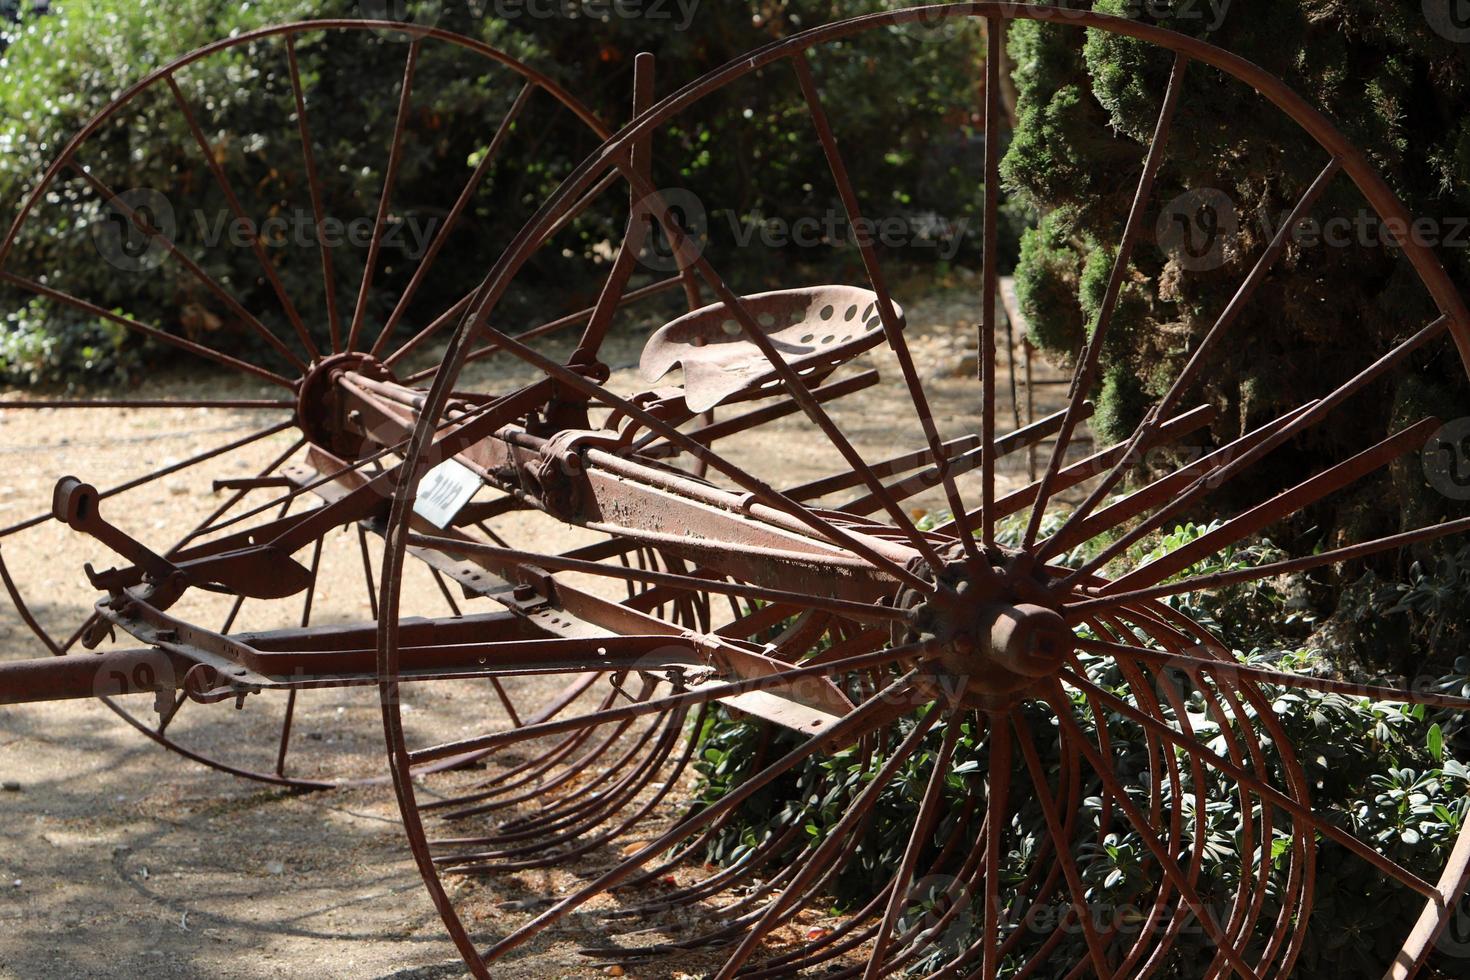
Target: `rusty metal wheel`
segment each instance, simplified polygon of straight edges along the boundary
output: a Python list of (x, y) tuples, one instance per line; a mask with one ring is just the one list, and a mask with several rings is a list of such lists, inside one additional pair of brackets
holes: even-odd
[[(524, 421), (501, 431), (482, 467), (539, 510), (606, 535), (606, 550), (571, 555), (458, 541), (411, 526), (414, 483), (399, 488), (387, 532), (379, 653), (380, 693), (395, 787), (413, 852), (432, 897), (472, 973), (484, 977), (553, 926), (583, 938), (590, 963), (737, 976), (1124, 977), (1290, 976), (1308, 938), (1321, 861), (1365, 863), (1418, 914), (1400, 948), (1375, 967), (1391, 978), (1418, 975), (1466, 884), (1470, 833), (1434, 868), (1365, 840), (1313, 804), (1313, 781), (1271, 705), (1286, 692), (1316, 691), (1464, 712), (1470, 701), (1408, 689), (1366, 687), (1241, 661), (1228, 642), (1167, 600), (1273, 576), (1310, 571), (1466, 532), (1461, 519), (1224, 574), (1190, 575), (1195, 564), (1299, 514), (1421, 450), (1440, 423), (1421, 418), (1251, 502), (1220, 492), (1238, 476), (1274, 461), (1334, 413), (1373, 397), (1375, 380), (1433, 357), (1470, 358), (1470, 315), (1435, 257), (1409, 240), (1400, 253), (1438, 316), (1387, 349), (1361, 351), (1362, 372), (1267, 423), (1234, 432), (1191, 401), (1198, 369), (1264, 285), (1276, 286), (1295, 221), (1319, 207), (1329, 186), (1350, 184), (1377, 216), (1411, 226), (1393, 193), (1331, 123), (1261, 69), (1196, 39), (1107, 15), (1012, 3), (959, 3), (841, 21), (771, 44), (652, 105), (573, 173), (498, 261), (459, 325), (425, 402), (425, 419), (439, 418), (469, 357), (488, 350), (527, 364), (581, 411), (575, 431), (538, 434)], [(840, 110), (822, 86), (823, 69), (861, 55), (865, 38), (950, 19), (987, 27), (986, 185), (997, 186), (998, 49), (1008, 20), (1135, 37), (1172, 66), (1152, 140), (1140, 149), (1134, 202), (1122, 225), (1108, 290), (1059, 415), (1003, 436), (994, 380), (997, 196), (987, 194), (978, 310), (981, 380), (961, 432), (941, 432), (877, 250), (858, 242), (865, 283), (744, 296), (675, 228), (675, 253), (716, 301), (655, 333), (644, 352), (645, 382), (680, 363), (685, 387), (633, 394), (599, 362), (604, 320), (565, 364), (494, 327), (497, 306), (563, 214), (612, 174), (628, 188), (635, 223), (668, 217), (649, 145), (713, 94), (778, 84), (799, 88), (849, 222), (880, 188), (854, 188), (839, 148)], [(1323, 158), (1319, 177), (1294, 193), (1292, 218), (1255, 256), (1233, 299), (1128, 439), (1076, 458), (1110, 323), (1168, 156), (1170, 126), (1192, 75), (1258, 92)], [(491, 674), (601, 670), (578, 704), (517, 730), (495, 727), (436, 745), (407, 726), (399, 705), (415, 652), (402, 638), (402, 573), (415, 549), (440, 550), (516, 581), (528, 607), (557, 622), (558, 640), (485, 647)], [(866, 461), (838, 422), (843, 396), (874, 385), (859, 356), (884, 357), (907, 414), (882, 419), (897, 434), (884, 462)], [(806, 415), (842, 467), (827, 478), (787, 487), (763, 477), (784, 417)], [(707, 726), (744, 719), (748, 767), (683, 805)], [(1006, 492), (1000, 478), (1006, 453), (1054, 435), (1042, 478)], [(1139, 454), (1209, 432), (1201, 453), (1130, 489)], [(1220, 521), (1182, 548), (1141, 560), (1161, 528), (1204, 509)], [(502, 771), (414, 778), (412, 768), (472, 751), (509, 759)], [(527, 900), (496, 910), (469, 880), (485, 873), (517, 874)], [(863, 849), (882, 805), (906, 815), (887, 864)], [(1133, 855), (1126, 882), (1094, 881), (1094, 856), (1110, 848)], [(435, 427), (422, 422), (407, 453), (421, 473), (438, 460)], [(602, 292), (606, 304), (624, 293), (635, 247), (627, 242)], [(923, 494), (953, 515), (936, 527), (918, 527), (907, 508)], [(634, 600), (613, 611), (585, 583), (627, 582)], [(659, 568), (618, 561), (637, 543), (657, 543)], [(665, 462), (671, 452), (704, 464), (709, 479), (691, 479)], [(1213, 834), (1232, 837), (1237, 856), (1223, 869), (1210, 851)], [(733, 836), (724, 866), (704, 866), (708, 846)], [(698, 413), (743, 403), (722, 429)], [(558, 879), (548, 868), (570, 860), (578, 873)], [(714, 441), (742, 431), (755, 435), (740, 446)], [(872, 879), (854, 900), (851, 877)], [(659, 613), (686, 602), (697, 615)]]
[[(334, 428), (335, 380), (353, 371), (368, 385), (421, 371), (470, 296), (431, 312), (421, 298), (466, 290), (442, 270), (456, 228), (473, 220), (494, 180), (530, 152), (524, 123), (582, 130), (590, 147), (610, 131), (548, 77), (483, 42), (435, 29), (364, 20), (298, 22), (231, 37), (181, 57), (126, 89), (63, 147), (25, 200), (0, 247), (0, 288), (10, 309), (36, 298), (177, 353), (176, 365), (145, 377), (127, 397), (41, 396), (0, 403), (0, 420), (45, 419), (46, 444), (7, 447), (49, 456), (46, 472), (13, 473), (1, 537), (12, 563), (0, 572), (19, 618), (16, 629), (59, 657), (118, 648), (117, 635), (91, 606), (98, 592), (120, 587), (82, 563), (134, 563), (145, 548), (126, 534), (168, 539), (152, 545), (166, 562), (185, 559), (259, 523), (308, 515), (396, 461), (403, 447)], [(242, 712), (190, 709), (191, 702), (220, 699), (154, 675), (159, 662), (148, 661), (135, 676), (98, 676), (96, 692), (107, 706), (148, 738), (178, 754), (228, 773), (278, 785), (316, 789), (384, 777), (358, 750), (373, 741), (371, 692), (313, 692), (306, 683), (239, 699)], [(298, 554), (306, 580), (272, 589), (269, 570), (246, 591), (194, 591), (171, 611), (180, 621), (250, 642), (287, 649), (321, 627), (320, 594), (339, 645), (348, 643), (354, 617), (369, 649), (377, 610), (376, 525), (364, 519), (343, 524), (344, 534), (304, 542)], [(443, 138), (420, 76), (450, 53), (461, 76), (484, 87), (483, 153), (433, 217), (416, 255), (389, 247), (406, 218), (438, 204), (395, 200), (395, 181), (410, 155), (435, 152)], [(319, 72), (325, 48), (392, 66), (402, 77), (382, 95), (382, 132), (363, 127), (360, 146), (323, 142), (318, 128), (342, 94)], [(124, 545), (54, 511), (52, 483), (67, 471), (102, 488), (91, 500), (124, 530)], [(157, 134), (147, 153), (169, 156), (199, 176), (171, 194), (133, 185), (138, 131)], [(249, 130), (234, 129), (198, 96), (204, 81), (231, 72), (253, 93)], [(184, 309), (178, 325), (142, 321), (126, 313), (130, 283), (172, 283)], [(112, 265), (112, 279), (54, 261), (43, 245), (59, 226), (95, 238), (94, 266)], [(419, 585), (425, 617), (460, 617), (460, 604), (442, 572), (427, 566)], [(543, 689), (520, 694), (495, 679), (492, 688), (511, 718), (532, 718), (549, 695)], [(373, 282), (408, 264), (413, 276), (385, 309), (375, 304)], [(258, 277), (232, 283), (219, 260), (232, 249), (259, 260)], [(224, 164), (232, 153), (263, 180), (260, 186), (232, 186)], [(360, 187), (356, 169), (370, 163), (383, 169), (382, 186)], [(274, 239), (269, 222), (285, 214), (299, 219)], [(466, 530), (478, 540), (502, 540), (482, 522)], [(574, 314), (533, 330), (545, 334), (578, 322)], [(50, 557), (18, 565), (15, 555)]]

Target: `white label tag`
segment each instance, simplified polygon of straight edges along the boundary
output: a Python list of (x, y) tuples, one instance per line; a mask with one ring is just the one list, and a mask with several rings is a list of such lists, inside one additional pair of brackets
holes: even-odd
[(420, 484), (413, 512), (439, 529), (444, 529), (482, 485), (478, 475), (454, 459), (447, 459), (430, 470)]

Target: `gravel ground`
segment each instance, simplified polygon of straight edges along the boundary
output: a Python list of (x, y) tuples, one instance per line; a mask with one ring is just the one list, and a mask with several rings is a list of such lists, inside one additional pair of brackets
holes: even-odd
[[(197, 977), (438, 978), (464, 975), (407, 854), (391, 793), (379, 786), (307, 794), (249, 783), (168, 755), (95, 700), (0, 709), (0, 977)], [(46, 511), (54, 481), (68, 471), (103, 486), (260, 429), (282, 413), (174, 410), (0, 411), (0, 525)], [(942, 431), (952, 437), (975, 426), (979, 398), (964, 351), (973, 344), (974, 284), (960, 282), (910, 303), (910, 337)], [(383, 773), (381, 725), (374, 690), (302, 695), (290, 744), (292, 770), (303, 775), (375, 777)], [(51, 522), (4, 540), (3, 559), (44, 626), (65, 636), (81, 621), (96, 598), (80, 572), (83, 561), (109, 561), (80, 537)], [(103, 505), (104, 515), (160, 549), (218, 503), (210, 479), (252, 474), (293, 442), (286, 432)], [(185, 705), (168, 731), (190, 748), (267, 770), (274, 762), (282, 703), (263, 695), (244, 707)], [(779, 486), (840, 470), (836, 455), (805, 422), (789, 418), (720, 447)], [(892, 359), (872, 357), (886, 383), (835, 405), (833, 415), (868, 459), (920, 446)], [(422, 743), (493, 723), (502, 709), (483, 690), (467, 684), (410, 693), (406, 724)], [(325, 551), (313, 623), (365, 621), (372, 616), (355, 534), (332, 535)], [(467, 905), (493, 935), (520, 920), (501, 903), (565, 888), (608, 857), (593, 853), (583, 867), (474, 884)], [(598, 929), (590, 920), (578, 934), (532, 943), (495, 975), (534, 978), (606, 975), (574, 950)], [(277, 397), (231, 379), (158, 379), (125, 397)], [(497, 525), (507, 537), (548, 551), (587, 541), (585, 533), (519, 517)], [(0, 609), (0, 658), (44, 654), (7, 602)], [(235, 629), (298, 625), (300, 604), (245, 603)], [(446, 610), (428, 575), (417, 569), (407, 591), (412, 607), (439, 616)], [(634, 391), (638, 337), (613, 345), (614, 383)], [(206, 597), (177, 607), (191, 621), (217, 625), (230, 611), (223, 597)], [(493, 388), (512, 381), (512, 371), (493, 365), (474, 368), (465, 383)], [(1024, 457), (1014, 456), (1002, 464), (1002, 490), (1025, 483)], [(677, 976), (700, 966), (688, 960), (661, 972), (629, 969), (629, 976)], [(517, 697), (542, 698), (554, 680), (523, 681)], [(140, 718), (154, 720), (147, 700), (123, 699)], [(943, 506), (936, 493), (913, 500), (914, 509)], [(1046, 388), (1038, 410), (1051, 408), (1062, 389)]]

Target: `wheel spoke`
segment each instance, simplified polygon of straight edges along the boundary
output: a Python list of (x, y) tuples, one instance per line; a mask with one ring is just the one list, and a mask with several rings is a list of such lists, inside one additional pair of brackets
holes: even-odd
[(0, 400), (0, 410), (12, 409), (18, 410), (61, 409), (69, 410), (92, 409), (207, 409), (258, 410), (278, 409), (294, 410), (297, 404), (293, 401), (256, 399), (171, 400), (167, 399), (98, 399), (94, 400)]
[(1227, 465), (1312, 407), (1314, 402), (1293, 410), (1240, 437), (1201, 459), (1186, 465), (1096, 512), (1087, 520), (1067, 530), (1061, 527), (1047, 542), (1059, 542), (1049, 553), (1064, 552), (1122, 525), (1155, 507), (1169, 503), (1199, 478), (1206, 477)]
[(1012, 771), (1013, 731), (996, 712), (988, 712), (989, 755), (985, 825), (987, 829), (984, 885), (983, 940), (981, 975), (985, 980), (995, 980), (999, 969), (1002, 939), (1001, 933), (1002, 905), (1000, 898), (1001, 862), (1005, 853), (1003, 845), (1005, 830), (1009, 824), (1009, 800)]
[(310, 194), (315, 226), (317, 247), (321, 258), (326, 311), (332, 353), (339, 353), (343, 350), (340, 317), (336, 295), (337, 285), (331, 250), (324, 245), (323, 229), (325, 217), (321, 188), (296, 50), (294, 34), (286, 34), (285, 44), (297, 115), (299, 137), (302, 148), (304, 167)]
[(356, 351), (366, 314), (401, 160), (403, 139), (407, 126), (414, 79), (421, 47), (421, 38), (415, 38), (410, 44), (401, 85), (390, 150), (375, 220), (374, 232), (365, 261), (363, 274), (346, 345), (348, 351)]
[[(484, 154), (443, 223), (396, 306), (386, 321), (370, 351), (373, 356), (379, 356), (414, 298), (441, 251), (491, 168), (498, 158), (500, 150), (538, 84), (529, 80), (519, 91), (512, 105), (501, 121)], [(405, 352), (401, 347), (396, 354), (400, 355)]]
[(135, 320), (39, 282), (0, 270), (0, 279), (18, 287), (64, 304), (88, 314), (129, 328), (149, 338), (184, 350), (232, 369), (237, 370), (293, 391), (296, 383), (283, 376), (161, 329)]
[(1151, 198), (1155, 178), (1162, 161), (1173, 118), (1177, 108), (1189, 59), (1180, 53), (1175, 60), (1154, 133), (1126, 222), (1102, 303), (1074, 375), (1069, 397), (1068, 418), (1064, 423), (1041, 481), (1041, 486), (1024, 537), (1023, 549), (1029, 550), (1034, 544), (1052, 493), (1052, 483), (1061, 467), (1077, 424), (1077, 413), (1093, 386), (1100, 358), (1131, 259), (1134, 245), (1143, 225), (1144, 214)]
[(306, 368), (306, 363), (216, 280), (207, 274), (197, 262), (183, 253), (175, 242), (124, 201), (114, 190), (86, 169), (73, 161), (71, 166), (108, 204), (137, 229), (159, 244), (182, 265), (210, 292), (224, 304), (274, 350), (300, 371)]
[[(445, 326), (463, 316), (468, 309), (475, 295), (471, 292), (423, 330), (411, 341), (384, 362), (390, 366), (414, 347)], [(554, 319), (511, 336), (518, 341), (526, 341), (586, 322), (596, 312), (594, 306)], [(645, 299), (671, 290), (680, 284), (679, 277), (670, 277), (625, 293), (621, 298), (620, 305), (624, 307)], [(467, 354), (463, 363), (469, 364), (494, 354), (501, 349), (501, 345), (493, 340)], [(420, 383), (437, 375), (441, 365), (437, 364), (407, 376), (404, 383), (413, 384)]]
[(1052, 795), (1027, 723), (1013, 711), (1002, 724), (1014, 727), (1017, 741), (1042, 810), (1043, 816), (1070, 893), (1075, 916), (1081, 924), (1093, 967), (1098, 977), (1107, 978), (1113, 976), (1103, 944), (1086, 899), (1086, 889), (1072, 855), (1072, 844), (1060, 821), (1055, 800)]
[[(1057, 493), (1092, 478), (1122, 456), (1127, 447), (1126, 443), (1119, 443), (1058, 471), (1052, 482), (1052, 492)], [(1214, 419), (1214, 408), (1202, 406), (1171, 419), (1159, 432), (1160, 441), (1180, 437), (1209, 424)], [(995, 513), (998, 519), (1018, 512), (1038, 499), (1042, 488), (1042, 481), (1037, 481), (996, 500)], [(952, 533), (955, 526), (953, 522), (947, 522), (934, 528), (935, 533)], [(970, 516), (979, 516), (977, 511)]]
[(1132, 591), (1115, 593), (1066, 604), (1063, 608), (1068, 615), (1080, 617), (1096, 610), (1106, 610), (1149, 599), (1219, 588), (1243, 582), (1259, 581), (1358, 559), (1371, 555), (1470, 531), (1470, 517), (1302, 557), (1231, 571), (1217, 572)]
[(982, 315), (977, 348), (983, 396), (981, 411), (983, 449), (981, 521), (982, 540), (987, 549), (995, 549), (995, 412), (996, 309), (998, 286), (998, 209), (1000, 193), (999, 168), (1001, 63), (1004, 22), (1000, 17), (986, 18), (986, 86), (984, 126), (984, 184), (982, 254)]
[(906, 905), (920, 855), (932, 834), (941, 807), (944, 786), (961, 729), (959, 718), (950, 718), (940, 750), (935, 759), (928, 783), (903, 856), (892, 880), (889, 900), (862, 980), (877, 980), (884, 972), (883, 965), (897, 921)]
[[(165, 559), (171, 557), (201, 535), (208, 532), (216, 521), (247, 496), (250, 490), (246, 488), (233, 491), (225, 501), (185, 535), (171, 548), (164, 555)], [(282, 453), (257, 472), (256, 479), (263, 478), (274, 472), (306, 445), (306, 440), (302, 438), (297, 440)]]
[[(997, 440), (992, 437), (988, 442), (990, 455), (998, 459), (1035, 443), (1059, 429), (1064, 413), (1058, 412), (1021, 429), (1012, 432)], [(941, 468), (933, 465), (888, 486), (890, 492), (897, 500), (904, 500), (931, 487)], [(972, 470), (986, 458), (986, 447), (982, 445), (949, 457), (947, 467), (950, 475), (961, 475)], [(862, 515), (868, 514), (876, 509), (876, 500), (871, 494), (843, 504), (837, 509), (841, 512)], [(995, 504), (992, 500), (991, 513), (995, 512)], [(960, 522), (951, 522), (958, 530)], [(970, 513), (983, 514), (983, 510)]]
[(1253, 682), (1392, 703), (1419, 704), (1435, 708), (1470, 712), (1470, 698), (1379, 686), (1292, 673), (1239, 663), (1233, 660), (1212, 659), (1112, 642), (1077, 638), (1078, 648), (1113, 657), (1133, 660), (1159, 667), (1170, 667), (1189, 672), (1203, 671), (1233, 680), (1241, 679)]
[(1218, 487), (1300, 432), (1317, 423), (1351, 395), (1365, 389), (1371, 381), (1398, 364), (1411, 353), (1444, 332), (1449, 326), (1450, 318), (1440, 317), (1378, 359), (1370, 366), (1323, 398), (1295, 414), (1293, 418), (1266, 439), (1215, 472), (1199, 478), (1152, 518), (1118, 539), (1059, 584), (1063, 588), (1072, 586), (1090, 575), (1135, 542), (1160, 527), (1177, 512), (1193, 503), (1199, 496)]
[[(1341, 161), (1334, 156), (1298, 201), (1229, 303), (1195, 349), (1186, 365), (1159, 403), (1151, 407), (1130, 441), (1129, 455), (1150, 438), (1163, 417), (1173, 411), (1202, 368), (1207, 356), (1230, 329), (1263, 282), (1291, 240), (1294, 232), (1341, 169)], [(1084, 521), (1123, 475), (1126, 457), (1118, 463), (1067, 518), (1057, 533), (1037, 549), (1038, 560), (1044, 561), (1065, 545), (1058, 544), (1074, 524)]]
[(665, 585), (686, 592), (709, 592), (827, 611), (868, 619), (910, 621), (912, 615), (901, 609), (696, 576), (611, 565), (571, 558), (505, 548), (432, 535), (411, 533), (406, 539), (410, 546), (425, 547), (452, 554), (474, 555), (492, 560), (494, 564), (512, 568), (528, 565), (551, 571), (565, 571)]
[[(209, 143), (191, 106), (173, 74), (169, 72), (164, 78), (200, 150), (201, 154), (217, 185), (223, 194), (235, 218), (243, 227), (254, 228), (234, 190), (213, 147)], [(251, 231), (251, 247), (265, 277), (271, 286), (310, 359), (316, 359), (320, 354), (274, 265), (265, 251), (258, 233)]]
[(1207, 557), (1352, 484), (1409, 452), (1422, 447), (1441, 423), (1436, 419), (1424, 419), (1345, 461), (1334, 466), (1252, 508), (1179, 548), (1123, 576), (1103, 587), (1101, 594), (1106, 595), (1156, 583), (1190, 567)]
[[(876, 295), (878, 316), (890, 348), (896, 357), (912, 403), (942, 481), (951, 510), (963, 524), (964, 506), (949, 466), (928, 400), (900, 325), (886, 280), (872, 244), (865, 234), (855, 238), (869, 283)], [(798, 52), (791, 59), (807, 108), (835, 182), (850, 228), (865, 227), (858, 200), (805, 53)], [(903, 528), (907, 516), (878, 483), (875, 476), (870, 485), (872, 491), (895, 518), (897, 525)], [(962, 528), (960, 539), (968, 555), (978, 565), (979, 555), (969, 528)]]
[[(219, 456), (239, 449), (293, 427), (294, 421), (287, 421), (252, 433), (247, 436), (224, 445), (210, 449), (134, 479), (99, 492), (98, 499), (107, 499)], [(54, 515), (48, 512), (10, 526), (0, 531), (0, 539), (54, 519)]]
[[(807, 856), (801, 869), (774, 900), (770, 902), (754, 927), (746, 932), (740, 943), (712, 980), (731, 980), (754, 953), (766, 935), (785, 920), (787, 913), (800, 901), (802, 891), (812, 885), (823, 872), (832, 873), (838, 865), (836, 858), (858, 826), (870, 818), (880, 793), (890, 785), (903, 765), (919, 750), (923, 740), (940, 716), (935, 709), (923, 717), (858, 795), (845, 809), (843, 815), (818, 846)], [(898, 884), (896, 879), (890, 885), (897, 894)]]
[[(926, 595), (936, 592), (935, 586), (794, 501), (789, 500), (777, 491), (647, 411), (505, 335), (496, 333), (507, 351), (572, 387), (640, 422), (649, 430), (658, 432), (668, 441), (679, 446), (696, 458), (703, 460), (768, 505), (793, 517), (833, 543), (863, 558)], [(757, 328), (747, 326), (747, 332)]]
[[(845, 672), (884, 666), (927, 655), (927, 647), (922, 644), (913, 644), (810, 666), (796, 667), (765, 676), (730, 682), (717, 682), (683, 693), (650, 700), (637, 705), (623, 706), (555, 721), (538, 722), (512, 730), (458, 740), (410, 752), (410, 760), (416, 764), (449, 757), (464, 753), (493, 749), (525, 740), (577, 731), (590, 725), (608, 724), (666, 710), (671, 710), (751, 692), (777, 688), (805, 678), (829, 677)], [(669, 643), (673, 644), (676, 638), (670, 636)], [(840, 721), (833, 732), (842, 728)]]

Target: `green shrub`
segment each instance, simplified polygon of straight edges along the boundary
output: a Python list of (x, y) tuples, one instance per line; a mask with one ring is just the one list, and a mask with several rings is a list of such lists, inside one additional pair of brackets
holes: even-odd
[[(812, 56), (866, 216), (959, 232), (960, 258), (973, 265), (980, 233), (981, 162), (974, 111), (977, 29), (973, 23), (956, 32), (881, 31)], [(22, 19), (0, 61), (0, 202), (19, 202), (66, 139), (109, 100), (148, 71), (207, 42), (259, 26), (306, 17), (359, 17), (358, 0), (86, 0), (67, 0), (47, 16)], [(709, 257), (746, 292), (792, 284), (795, 263), (816, 266), (813, 277), (849, 278), (862, 274), (851, 247), (750, 249), (739, 240), (763, 219), (842, 211), (794, 78), (784, 64), (699, 103), (659, 138), (656, 183), (691, 189), (710, 209)], [(628, 117), (634, 54), (654, 50), (661, 94), (773, 39), (834, 16), (823, 2), (698, 4), (686, 31), (664, 20), (618, 16), (495, 19), (495, 5), (458, 0), (409, 0), (411, 17), (478, 38), (544, 70), (614, 126)], [(143, 321), (192, 336), (206, 323), (211, 345), (277, 368), (285, 367), (231, 311), (174, 261), (145, 272), (122, 274), (100, 261), (90, 232), (108, 216), (74, 179), (43, 207), (18, 243), (7, 268), (54, 284), (105, 308), (125, 307)], [(116, 190), (147, 188), (161, 193), (181, 210), (178, 244), (278, 336), (291, 333), (284, 312), (248, 248), (210, 246), (193, 213), (226, 216), (226, 207), (168, 90), (160, 85), (88, 142), (84, 163)], [(250, 218), (308, 208), (282, 44), (270, 40), (198, 63), (177, 76)], [(306, 34), (298, 44), (325, 197), (331, 215), (353, 220), (376, 211), (407, 45), (398, 37), (368, 34), (348, 44)], [(400, 226), (437, 220), (449, 210), (519, 85), (465, 52), (425, 43), (391, 219)], [(480, 279), (530, 213), (598, 141), (538, 94), (408, 314), (404, 334), (445, 309)], [(569, 255), (532, 264), (502, 308), (509, 318), (539, 322), (589, 305), (602, 270), (592, 261), (621, 230), (615, 194), (564, 233)], [(314, 248), (270, 252), (287, 292), (319, 338), (324, 300)], [(385, 253), (368, 303), (368, 330), (380, 327), (416, 267), (415, 260)], [(118, 376), (112, 362), (66, 362), (0, 375), (11, 380)], [(360, 280), (365, 248), (334, 250), (339, 307), (351, 310)], [(62, 335), (92, 327), (37, 306), (27, 317), (40, 332)], [(932, 264), (950, 257), (920, 236), (917, 243), (887, 250), (900, 261)], [(17, 343), (28, 351), (67, 350), (93, 343), (83, 335)], [(129, 338), (126, 355), (154, 364), (170, 352)], [(851, 15), (897, 5), (899, 0), (864, 0), (841, 12)], [(1013, 255), (1019, 221), (1007, 221), (1006, 250)], [(6, 290), (0, 303), (16, 307), (26, 300)]]
[[(1263, 685), (1269, 709), (1293, 745), (1318, 814), (1428, 880), (1436, 879), (1470, 811), (1470, 745), (1458, 714), (1293, 688)], [(1381, 873), (1319, 834), (1317, 842), (1315, 907), (1295, 977), (1343, 980), (1379, 978), (1419, 913), (1420, 903), (1385, 883)], [(806, 841), (825, 838), (886, 760), (851, 749), (813, 759), (753, 795), (708, 846), (711, 861), (730, 863), (792, 826), (804, 827)], [(1298, 646), (1313, 626), (1278, 582), (1172, 597), (1169, 603), (1227, 640), (1243, 662), (1297, 673), (1335, 675), (1333, 667)], [(904, 851), (944, 734), (940, 725), (879, 798), (854, 859), (836, 882), (834, 898), (840, 911), (858, 909), (888, 882)], [(1091, 907), (1103, 916), (1124, 915), (1157, 886), (1159, 872), (1137, 830), (1114, 810), (1110, 832), (1099, 841), (1102, 798), (1083, 799), (1073, 842)], [(1197, 778), (1207, 801), (1198, 892), (1206, 903), (1230, 902), (1243, 872), (1244, 829), (1234, 781), (1208, 767), (1181, 766), (1177, 806), (1192, 829)], [(712, 803), (741, 783), (761, 759), (769, 763), (802, 740), (796, 734), (717, 711), (707, 719), (700, 736), (701, 805)], [(919, 866), (926, 867), (952, 833), (967, 799), (983, 795), (989, 745), (966, 716), (944, 788), (944, 814)], [(1150, 772), (1159, 759), (1133, 722), (1108, 711), (1104, 714), (1116, 772), (1134, 804), (1147, 809)], [(1036, 799), (1017, 790), (1001, 870), (1002, 890), (1017, 883), (1048, 833)], [(1222, 756), (1242, 723), (1233, 713), (1227, 730), (1197, 688), (1178, 674), (1177, 687), (1198, 740)], [(972, 896), (974, 904), (957, 919), (973, 927), (946, 930), (939, 946), (909, 968), (915, 975), (932, 971), (980, 936), (983, 896)], [(1215, 953), (1207, 935), (1191, 923), (1159, 973), (1166, 976), (1194, 976)], [(1273, 883), (1261, 921), (1272, 924), (1289, 870), (1290, 823), (1278, 813), (1267, 873)], [(1282, 557), (1278, 549), (1262, 541), (1232, 550), (1178, 574), (1180, 578), (1265, 564)], [(1140, 693), (1111, 658), (1078, 654), (1091, 682), (1138, 708)], [(1051, 714), (1029, 704), (1021, 708), (1053, 781), (1060, 765)], [(1160, 557), (1212, 530), (1185, 524), (1129, 554), (1130, 565)], [(1075, 930), (1049, 957), (1039, 976), (1060, 977), (1088, 952)], [(1470, 697), (1470, 657), (1434, 687)], [(1007, 976), (1051, 934), (1048, 929), (1027, 937), (1000, 972)], [(905, 922), (947, 905), (932, 891), (913, 896)], [(1089, 740), (1097, 737), (1092, 708), (1074, 692), (1074, 717)], [(1275, 785), (1282, 785), (1281, 759), (1268, 740), (1261, 759)], [(895, 745), (918, 720), (910, 716), (889, 732), (887, 745)], [(1144, 689), (1172, 722), (1176, 711), (1158, 692)], [(1015, 786), (1029, 785), (1025, 771), (1015, 762)], [(804, 840), (786, 850), (791, 859)]]

